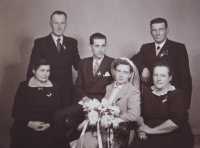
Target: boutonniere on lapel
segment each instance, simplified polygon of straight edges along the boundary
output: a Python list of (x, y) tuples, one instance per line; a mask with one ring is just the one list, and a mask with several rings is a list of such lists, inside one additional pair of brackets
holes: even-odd
[(64, 44), (63, 46), (64, 50), (66, 50), (66, 46)]
[(47, 96), (50, 97), (52, 96), (52, 93), (48, 93)]
[(167, 50), (165, 51), (164, 51), (161, 53), (159, 55), (160, 58), (164, 56), (167, 56), (168, 54), (168, 50)]
[(96, 73), (99, 77), (101, 74), (101, 72), (99, 71)]

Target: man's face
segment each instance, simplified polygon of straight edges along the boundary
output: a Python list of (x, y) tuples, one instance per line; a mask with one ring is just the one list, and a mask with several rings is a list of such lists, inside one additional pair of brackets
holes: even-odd
[(93, 42), (92, 46), (91, 44), (90, 47), (93, 53), (93, 57), (97, 60), (101, 59), (104, 55), (106, 51), (107, 45), (105, 39), (94, 39)]
[(165, 23), (154, 23), (156, 24), (152, 24), (151, 27), (151, 31), (150, 32), (156, 43), (160, 44), (161, 43), (165, 40), (169, 31), (169, 30), (170, 29), (166, 28)]
[(129, 78), (131, 77), (132, 73), (130, 73), (130, 66), (129, 65), (125, 65), (121, 64), (117, 66), (115, 72), (115, 80), (118, 82), (116, 83), (120, 85), (125, 83), (128, 82)]
[(63, 33), (66, 27), (66, 19), (64, 15), (60, 15), (57, 14), (53, 15), (53, 16), (50, 22), (50, 25), (52, 29), (52, 34), (54, 34), (54, 35), (59, 37), (59, 36), (63, 35)]

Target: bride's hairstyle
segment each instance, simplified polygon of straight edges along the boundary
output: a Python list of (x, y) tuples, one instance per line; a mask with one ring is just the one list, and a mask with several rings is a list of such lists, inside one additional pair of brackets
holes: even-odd
[(140, 88), (139, 83), (140, 83), (140, 79), (137, 68), (136, 67), (132, 61), (131, 61), (127, 58), (121, 57), (121, 58), (114, 60), (111, 66), (111, 72), (114, 79), (115, 77), (115, 71), (117, 66), (121, 64), (125, 65), (129, 65), (130, 67), (130, 72), (133, 73), (131, 78), (130, 78), (129, 82), (135, 86), (139, 89)]

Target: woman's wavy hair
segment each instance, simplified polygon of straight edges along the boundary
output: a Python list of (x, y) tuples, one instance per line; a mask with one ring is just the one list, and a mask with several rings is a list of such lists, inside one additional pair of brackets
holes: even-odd
[(169, 76), (172, 76), (173, 75), (173, 71), (169, 63), (170, 62), (164, 61), (159, 61), (155, 63), (153, 67), (153, 72), (155, 68), (158, 67), (166, 67), (167, 68), (169, 72), (168, 71)]
[(51, 68), (50, 61), (46, 59), (39, 59), (35, 61), (32, 65), (32, 69), (36, 71), (41, 65), (49, 65)]

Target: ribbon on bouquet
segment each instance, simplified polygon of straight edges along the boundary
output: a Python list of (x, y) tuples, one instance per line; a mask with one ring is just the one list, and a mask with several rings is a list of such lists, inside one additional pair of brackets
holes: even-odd
[[(81, 140), (81, 148), (82, 148), (82, 146), (84, 135), (88, 125), (89, 121), (87, 119), (86, 123), (87, 124), (85, 124), (80, 136)], [(76, 148), (76, 144), (77, 145), (76, 143), (72, 148)]]
[(114, 148), (114, 141), (113, 138), (114, 140), (113, 130), (114, 129), (110, 128), (107, 130), (107, 140), (108, 148)]
[[(100, 118), (99, 117), (97, 124), (97, 133), (98, 143), (99, 147), (97, 148), (102, 148), (102, 140), (100, 131), (100, 127), (99, 122), (100, 122)], [(81, 140), (81, 148), (82, 148), (83, 141), (85, 132), (87, 128), (89, 121), (87, 120), (86, 124), (85, 124), (81, 134), (80, 136)], [(77, 145), (76, 143), (72, 148), (76, 148), (76, 144)]]
[(99, 148), (102, 148), (102, 140), (100, 131), (100, 127), (99, 122), (100, 122), (100, 118), (98, 118), (97, 127), (97, 132), (98, 142)]

